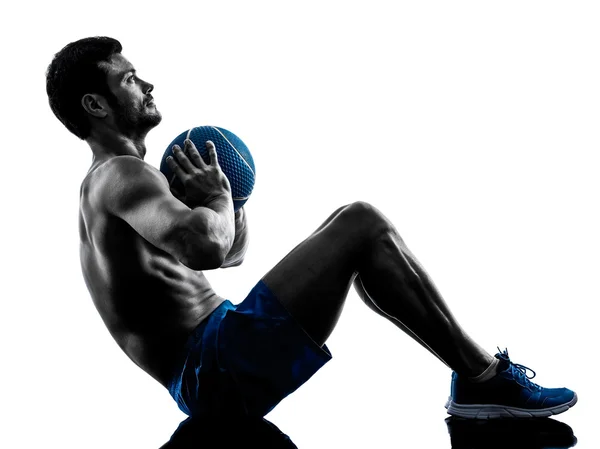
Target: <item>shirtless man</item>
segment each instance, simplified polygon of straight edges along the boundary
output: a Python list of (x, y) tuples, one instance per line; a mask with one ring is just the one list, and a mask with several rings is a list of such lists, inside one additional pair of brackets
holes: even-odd
[(466, 417), (547, 416), (567, 410), (578, 399), (572, 390), (542, 388), (528, 380), (523, 366), (513, 364), (505, 351), (492, 356), (473, 341), (459, 325), (421, 265), (384, 214), (368, 204), (359, 201), (339, 208), (314, 232), (261, 279), (244, 301), (235, 306), (214, 292), (201, 271), (241, 265), (249, 239), (243, 207), (234, 214), (229, 183), (220, 168), (213, 144), (206, 143), (211, 162), (205, 163), (189, 140), (168, 162), (185, 186), (185, 196), (171, 191), (166, 179), (158, 170), (144, 162), (146, 134), (162, 120), (151, 95), (154, 86), (140, 78), (131, 64), (121, 53), (120, 42), (106, 37), (83, 39), (68, 45), (56, 55), (47, 71), (47, 91), (53, 112), (70, 131), (88, 143), (93, 153), (93, 162), (81, 186), (80, 230), (82, 271), (93, 301), (113, 337), (131, 360), (169, 390), (181, 409), (192, 417), (239, 416), (262, 417), (301, 385), (332, 357), (325, 343), (336, 325), (349, 289), (353, 285), (367, 306), (402, 329), (453, 370), (451, 394), (446, 406), (450, 414)]

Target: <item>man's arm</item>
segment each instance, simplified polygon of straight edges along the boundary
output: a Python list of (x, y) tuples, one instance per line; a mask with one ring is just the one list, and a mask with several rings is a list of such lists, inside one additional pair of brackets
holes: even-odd
[(242, 206), (235, 214), (235, 236), (233, 244), (221, 268), (227, 268), (241, 265), (243, 261), (249, 242), (249, 236), (247, 224), (247, 219), (245, 211)]
[(107, 162), (101, 169), (103, 171), (98, 193), (107, 212), (124, 220), (140, 235), (156, 247), (172, 255), (185, 265), (194, 270), (214, 269), (221, 266), (234, 241), (234, 217), (230, 190), (228, 182), (221, 190), (210, 187), (215, 190), (205, 203), (191, 209), (173, 196), (170, 192), (166, 178), (156, 169), (139, 159), (129, 156), (118, 156)]

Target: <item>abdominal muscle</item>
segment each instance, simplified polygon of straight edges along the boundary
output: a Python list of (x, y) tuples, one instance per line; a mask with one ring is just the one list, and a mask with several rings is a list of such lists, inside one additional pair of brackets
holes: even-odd
[(175, 372), (183, 361), (182, 356), (182, 351), (189, 336), (193, 331), (223, 300), (218, 301), (212, 300), (203, 301), (202, 306), (193, 311), (194, 320), (184, 320), (178, 327), (162, 329), (156, 332), (139, 333), (123, 331), (111, 332), (118, 344), (131, 360), (160, 383), (167, 388)]
[(224, 300), (215, 294), (214, 297), (198, 298), (198, 304), (194, 307), (189, 307), (187, 316), (183, 314), (179, 322), (154, 320), (155, 330), (149, 329), (144, 332), (135, 331), (133, 332), (123, 329), (122, 323), (114, 333), (111, 326), (107, 326), (114, 338), (122, 349), (132, 361), (164, 386), (168, 387), (173, 375), (183, 361), (182, 354), (186, 341), (197, 326), (212, 313)]
[(130, 359), (164, 386), (167, 387), (173, 373), (179, 363), (184, 345), (191, 332), (225, 300), (213, 291), (203, 273), (189, 269), (173, 257), (150, 244), (119, 218), (93, 214), (93, 223), (87, 218), (82, 210), (80, 225), (81, 243), (80, 255), (83, 274), (94, 303), (110, 333)]

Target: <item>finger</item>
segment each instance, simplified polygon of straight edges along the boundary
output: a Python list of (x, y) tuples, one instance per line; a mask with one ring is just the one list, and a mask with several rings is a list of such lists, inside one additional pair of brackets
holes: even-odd
[(185, 144), (185, 150), (187, 155), (192, 162), (196, 167), (201, 168), (206, 165), (203, 159), (196, 148), (194, 144), (190, 139), (186, 139)]
[[(173, 156), (168, 156), (166, 160), (168, 165), (171, 170), (175, 173), (176, 177), (183, 181), (187, 174), (182, 169), (174, 158)], [(173, 180), (169, 181), (172, 182)]]
[(213, 142), (211, 141), (207, 141), (206, 144), (206, 148), (208, 153), (209, 159), (209, 164), (215, 165), (219, 166), (218, 159), (218, 158), (215, 146)]
[(173, 146), (173, 154), (175, 158), (177, 163), (179, 164), (182, 169), (188, 173), (193, 173), (195, 167), (178, 145)]

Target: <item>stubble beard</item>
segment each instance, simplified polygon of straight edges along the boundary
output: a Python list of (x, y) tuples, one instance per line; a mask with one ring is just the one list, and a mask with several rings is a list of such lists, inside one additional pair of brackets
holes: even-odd
[(157, 126), (162, 121), (162, 115), (154, 106), (154, 113), (149, 113), (145, 105), (140, 108), (137, 108), (131, 105), (122, 104), (117, 101), (116, 107), (112, 108), (115, 112), (115, 123), (122, 134), (132, 137), (138, 135), (145, 135), (153, 128)]

